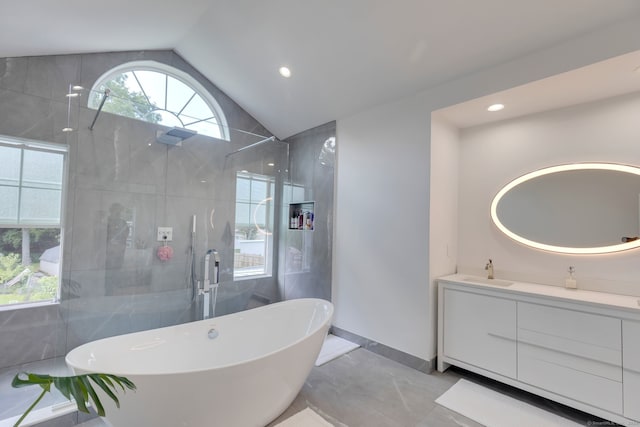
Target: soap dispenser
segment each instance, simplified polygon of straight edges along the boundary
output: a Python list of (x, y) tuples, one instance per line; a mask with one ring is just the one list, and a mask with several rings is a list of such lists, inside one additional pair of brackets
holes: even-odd
[(565, 283), (565, 287), (568, 289), (577, 289), (577, 283), (573, 275), (574, 271), (575, 273), (575, 268), (572, 266), (570, 266), (568, 271), (570, 275), (566, 278)]

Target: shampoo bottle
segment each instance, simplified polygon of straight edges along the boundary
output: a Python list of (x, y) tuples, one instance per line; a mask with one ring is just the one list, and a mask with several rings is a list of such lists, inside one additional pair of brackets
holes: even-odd
[(570, 275), (566, 278), (565, 283), (565, 287), (568, 289), (576, 289), (577, 287), (577, 283), (574, 277), (573, 276), (574, 271), (575, 273), (575, 268), (572, 266), (570, 266), (568, 271)]

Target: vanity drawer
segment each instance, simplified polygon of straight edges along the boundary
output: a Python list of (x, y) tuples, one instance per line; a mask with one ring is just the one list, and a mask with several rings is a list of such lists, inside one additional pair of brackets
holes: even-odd
[(572, 399), (615, 413), (622, 414), (622, 356), (621, 319), (540, 305), (518, 302), (518, 380)]
[[(582, 359), (580, 357), (518, 342), (518, 380), (551, 392), (615, 413), (622, 414), (622, 382), (611, 377), (621, 377), (621, 367), (616, 367), (598, 362)], [(603, 372), (609, 376), (600, 376)]]
[(518, 339), (534, 345), (538, 345), (583, 357), (598, 360), (621, 367), (621, 320), (616, 318), (535, 304), (518, 302)]

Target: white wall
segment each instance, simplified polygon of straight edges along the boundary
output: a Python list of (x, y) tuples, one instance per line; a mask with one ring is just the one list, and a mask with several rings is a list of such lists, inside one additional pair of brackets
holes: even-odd
[(333, 276), (332, 299), (336, 307), (334, 325), (338, 327), (422, 358), (427, 354), (426, 339), (416, 339), (416, 325), (424, 325), (429, 323), (428, 311), (419, 308), (428, 303), (428, 295), (429, 183), (429, 125), (415, 99), (409, 98), (339, 122), (337, 137), (339, 147), (337, 156), (336, 211), (340, 217), (336, 222), (334, 262), (338, 267)]
[[(430, 220), (429, 279), (429, 306), (430, 324), (436, 325), (437, 320), (437, 287), (436, 278), (456, 272), (458, 245), (458, 212), (459, 140), (459, 130), (432, 114), (431, 127), (431, 133)], [(436, 338), (435, 329), (429, 329), (430, 333), (428, 343), (429, 354), (436, 352)]]
[(489, 207), (492, 199), (501, 187), (516, 177), (540, 168), (567, 163), (595, 161), (606, 161), (640, 166), (640, 92), (606, 100), (463, 130), (460, 135), (460, 167), (459, 250), (458, 271), (465, 273), (480, 273), (488, 258), (492, 258), (497, 277), (525, 280), (563, 286), (569, 264), (575, 266), (579, 287), (589, 289), (640, 295), (638, 251), (605, 255), (574, 256), (554, 254), (525, 247), (506, 237), (493, 226), (489, 217)]
[[(431, 111), (640, 49), (640, 18), (635, 18), (496, 67), (478, 72), (401, 100), (337, 121), (336, 217), (332, 291), (336, 326), (426, 360), (435, 357), (435, 318), (430, 269), (435, 272), (448, 270), (450, 262), (447, 258), (430, 257), (429, 240), (429, 209), (437, 200), (430, 201)], [(475, 266), (480, 259), (483, 263), (488, 251), (472, 255), (468, 262)], [(443, 166), (458, 167), (453, 159), (436, 159), (432, 160)], [(485, 233), (489, 233), (489, 222), (487, 217), (478, 220)], [(433, 252), (439, 251), (440, 240), (435, 238)], [(438, 214), (446, 216), (451, 206)], [(499, 273), (503, 260), (497, 259)], [(440, 225), (432, 224), (432, 232)], [(458, 215), (452, 209), (449, 215)]]

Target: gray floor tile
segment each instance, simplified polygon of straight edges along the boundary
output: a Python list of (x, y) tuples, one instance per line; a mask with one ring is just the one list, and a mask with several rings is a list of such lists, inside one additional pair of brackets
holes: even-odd
[[(478, 423), (433, 402), (461, 378), (465, 378), (579, 422), (594, 418), (587, 415), (462, 370), (450, 369), (443, 373), (424, 374), (364, 349), (359, 348), (320, 367), (313, 368), (301, 391), (290, 407), (267, 427), (271, 427), (308, 407), (315, 411), (336, 427), (481, 427)], [(105, 425), (100, 419), (93, 419), (79, 425), (83, 427), (100, 427)], [(55, 427), (66, 427), (63, 423)]]

